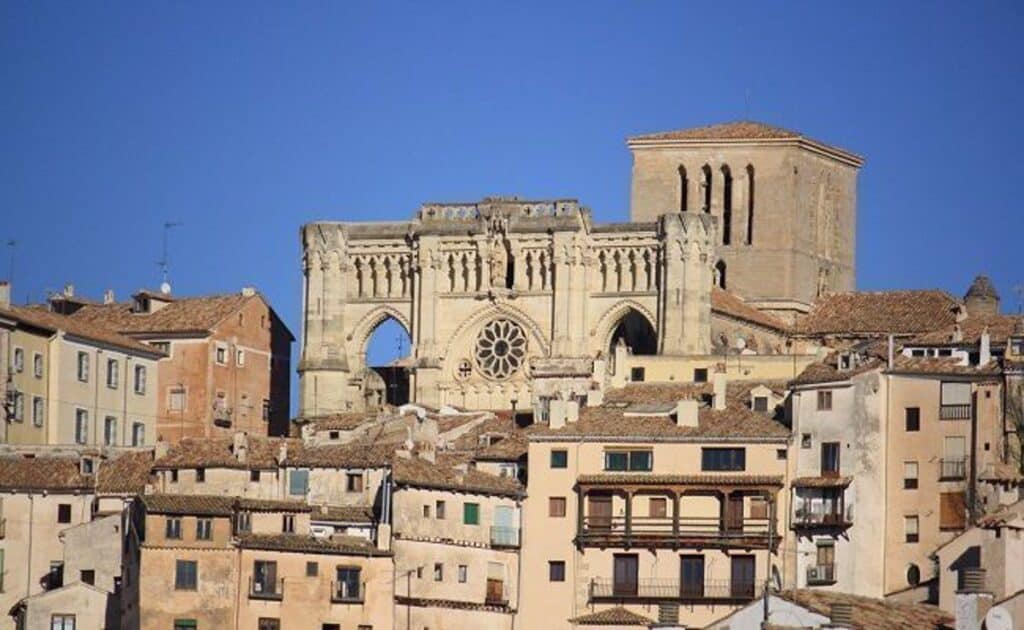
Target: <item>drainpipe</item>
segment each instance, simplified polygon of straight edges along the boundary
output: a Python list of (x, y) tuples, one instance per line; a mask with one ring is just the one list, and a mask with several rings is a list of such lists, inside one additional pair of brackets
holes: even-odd
[(30, 492), (28, 496), (30, 502), (29, 515), (28, 542), (26, 588), (26, 597), (31, 595), (32, 574), (31, 576), (32, 562), (33, 532), (34, 532), (34, 496)]
[(977, 510), (975, 505), (976, 497), (977, 460), (978, 426), (978, 394), (976, 389), (972, 394), (971, 415), (971, 439), (969, 461), (969, 476), (967, 488), (968, 514), (970, 524), (974, 525), (976, 521)]

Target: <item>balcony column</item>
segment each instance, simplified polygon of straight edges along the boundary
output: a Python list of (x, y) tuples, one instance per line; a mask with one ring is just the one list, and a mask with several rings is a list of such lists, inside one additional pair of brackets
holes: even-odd
[(679, 532), (680, 502), (681, 496), (676, 492), (672, 492), (672, 531), (673, 537), (678, 542)]
[(577, 501), (577, 536), (584, 534), (584, 502), (585, 496), (583, 491), (578, 485), (576, 489)]
[(626, 501), (625, 512), (625, 534), (627, 545), (629, 545), (632, 527), (632, 504), (633, 492), (628, 490), (625, 494)]

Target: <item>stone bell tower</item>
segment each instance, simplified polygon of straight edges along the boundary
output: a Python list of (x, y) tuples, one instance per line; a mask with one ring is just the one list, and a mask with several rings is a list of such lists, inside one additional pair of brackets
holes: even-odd
[(855, 289), (856, 182), (863, 159), (853, 153), (807, 138), (801, 134), (755, 122), (738, 122), (630, 137), (628, 143), (633, 155), (631, 220), (649, 222), (667, 212), (705, 213), (719, 222), (715, 282), (761, 308), (789, 317), (806, 310), (811, 302), (824, 293)]

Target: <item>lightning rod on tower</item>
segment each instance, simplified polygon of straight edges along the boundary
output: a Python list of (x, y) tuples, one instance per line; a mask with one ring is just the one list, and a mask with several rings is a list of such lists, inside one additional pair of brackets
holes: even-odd
[(168, 281), (169, 262), (168, 253), (168, 234), (171, 228), (177, 227), (184, 224), (181, 222), (166, 222), (163, 224), (162, 245), (162, 258), (157, 263), (161, 270), (162, 276), (162, 283), (160, 289), (163, 294), (170, 294), (170, 285)]

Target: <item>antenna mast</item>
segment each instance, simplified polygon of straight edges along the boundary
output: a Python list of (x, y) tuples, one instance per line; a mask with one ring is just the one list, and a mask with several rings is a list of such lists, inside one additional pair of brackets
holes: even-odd
[(13, 286), (14, 281), (15, 259), (16, 246), (17, 244), (16, 240), (10, 239), (6, 244), (10, 251), (9, 258), (8, 282)]
[(162, 276), (162, 284), (161, 288), (165, 287), (169, 287), (168, 282), (169, 259), (168, 256), (168, 234), (171, 228), (177, 227), (184, 224), (181, 222), (166, 222), (163, 224), (162, 243), (162, 258), (157, 263), (161, 270)]

